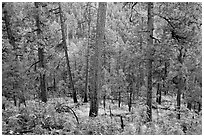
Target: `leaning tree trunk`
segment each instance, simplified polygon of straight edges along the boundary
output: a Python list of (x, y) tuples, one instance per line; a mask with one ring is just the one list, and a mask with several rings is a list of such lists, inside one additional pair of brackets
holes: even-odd
[[(46, 87), (45, 78), (45, 72), (43, 71), (41, 72), (40, 73), (40, 91), (41, 89), (40, 97), (42, 101), (46, 103), (47, 101)], [(41, 33), (40, 22), (39, 11), (40, 3), (36, 2), (33, 4), (35, 4), (36, 12), (35, 21), (36, 19), (37, 35), (38, 39), (41, 39)], [(44, 49), (42, 45), (39, 45), (38, 48), (38, 54), (39, 64), (39, 68), (44, 69), (45, 69), (44, 60)]]
[(62, 16), (63, 13), (61, 8), (61, 4), (59, 2), (59, 11), (60, 15), (61, 29), (62, 34), (63, 46), (65, 53), (66, 60), (68, 73), (70, 82), (70, 85), (72, 89), (72, 95), (74, 102), (75, 103), (79, 102), (77, 100), (76, 91), (74, 85), (73, 79), (72, 78), (71, 69), (70, 65), (69, 60), (67, 49), (67, 45), (65, 31), (65, 26), (63, 18), (63, 14)]
[(148, 59), (148, 65), (147, 63), (148, 69), (147, 69), (148, 71), (148, 80), (147, 97), (147, 122), (153, 121), (152, 120), (152, 54), (153, 42), (153, 38), (152, 40), (153, 36), (153, 4), (154, 3), (150, 2), (148, 4), (148, 22), (147, 20), (148, 28), (148, 33), (149, 31), (148, 38), (148, 47), (149, 45), (148, 54), (149, 54)]
[(101, 80), (100, 82), (101, 74), (101, 50), (103, 46), (104, 41), (104, 37), (105, 25), (106, 15), (107, 3), (103, 2), (99, 2), (98, 12), (97, 14), (96, 37), (95, 47), (94, 51), (93, 60), (93, 78), (91, 88), (92, 86), (91, 91), (90, 107), (89, 116), (92, 117), (96, 117), (98, 114), (98, 104), (99, 106), (98, 96), (101, 89)]

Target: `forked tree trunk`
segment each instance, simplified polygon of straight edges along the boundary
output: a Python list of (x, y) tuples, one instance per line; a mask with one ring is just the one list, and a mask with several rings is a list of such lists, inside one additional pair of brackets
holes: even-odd
[(74, 85), (73, 79), (72, 78), (71, 69), (69, 61), (68, 53), (67, 49), (67, 45), (65, 31), (65, 26), (63, 17), (62, 13), (63, 14), (61, 7), (61, 5), (59, 2), (59, 11), (60, 15), (61, 29), (62, 34), (63, 46), (65, 53), (67, 67), (70, 83), (70, 84), (72, 91), (72, 95), (74, 103), (75, 103), (79, 102), (77, 100), (76, 91)]
[(95, 47), (94, 52), (93, 59), (93, 63), (92, 65), (94, 69), (93, 71), (93, 75), (91, 89), (90, 109), (89, 114), (90, 117), (96, 117), (98, 114), (98, 104), (99, 106), (98, 96), (101, 89), (101, 80), (100, 82), (101, 74), (101, 50), (103, 46), (104, 41), (104, 37), (105, 25), (106, 15), (107, 3), (101, 2), (99, 2), (98, 12), (97, 14), (96, 37)]
[(149, 51), (148, 55), (149, 53), (148, 60), (148, 65), (147, 63), (148, 69), (147, 69), (148, 71), (148, 80), (147, 97), (147, 122), (153, 121), (152, 120), (152, 54), (153, 42), (153, 38), (152, 40), (153, 36), (153, 4), (154, 3), (150, 2), (148, 4), (148, 22), (147, 20), (148, 28), (148, 33), (149, 31), (148, 38), (148, 44), (149, 48), (148, 53)]

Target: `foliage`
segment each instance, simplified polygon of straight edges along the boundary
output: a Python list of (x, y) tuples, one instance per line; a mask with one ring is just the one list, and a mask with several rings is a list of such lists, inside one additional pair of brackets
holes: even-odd
[[(147, 61), (149, 53), (148, 49), (147, 20), (147, 3), (133, 2), (121, 2), (107, 3), (107, 8), (106, 21), (104, 33), (105, 33), (101, 56), (101, 90), (99, 96), (99, 103), (105, 95), (105, 107), (99, 106), (99, 115), (95, 118), (88, 118), (89, 105), (81, 103), (79, 99), (84, 98), (85, 88), (88, 88), (88, 99), (90, 102), (90, 90), (93, 68), (96, 67), (92, 62), (96, 43), (95, 42), (97, 31), (96, 27), (97, 19), (97, 11), (98, 3), (91, 2), (73, 3), (61, 3), (63, 12), (63, 17), (65, 25), (66, 39), (73, 82), (76, 89), (79, 100), (78, 106), (72, 103), (68, 97), (72, 97), (72, 92), (64, 55), (58, 6), (58, 3), (52, 2), (40, 2), (40, 8), (39, 9), (41, 36), (37, 36), (36, 23), (36, 9), (33, 3), (25, 2), (26, 3), (16, 2), (9, 3), (3, 2), (2, 5), (2, 104), (6, 107), (2, 111), (2, 134), (36, 134), (40, 135), (49, 134), (53, 135), (58, 134), (76, 134), (80, 135), (87, 134), (107, 135), (120, 134), (162, 134), (166, 135), (191, 134), (202, 134), (202, 51), (202, 20), (201, 3), (191, 2), (169, 2), (171, 3), (159, 2), (153, 4), (154, 20), (152, 56), (153, 106), (152, 112), (153, 118), (152, 122), (146, 123), (147, 115), (146, 99), (148, 86)], [(177, 110), (175, 111), (177, 102), (176, 97), (178, 89), (178, 84), (175, 84), (174, 80), (181, 72), (182, 78), (181, 119), (176, 119)], [(40, 73), (47, 75), (45, 79), (49, 103), (43, 103), (39, 101), (40, 93)], [(56, 111), (57, 102), (71, 107), (79, 118), (79, 124), (77, 124), (76, 119), (72, 113), (67, 111)], [(44, 68), (39, 68), (38, 48), (44, 48)], [(158, 82), (161, 86), (161, 95), (162, 100), (160, 106), (155, 102), (157, 94)], [(21, 102), (22, 97), (25, 97), (27, 106), (14, 106), (15, 101)], [(122, 130), (120, 117), (113, 115), (123, 115), (125, 128)], [(132, 110), (128, 113), (128, 104), (132, 98)], [(110, 109), (112, 109), (113, 117), (109, 116)], [(88, 70), (88, 82), (85, 77)], [(130, 87), (132, 89), (132, 96), (130, 97)], [(121, 104), (120, 109), (118, 103), (120, 98)], [(89, 67), (86, 70), (87, 62), (87, 58)], [(14, 37), (8, 37), (10, 33)]]

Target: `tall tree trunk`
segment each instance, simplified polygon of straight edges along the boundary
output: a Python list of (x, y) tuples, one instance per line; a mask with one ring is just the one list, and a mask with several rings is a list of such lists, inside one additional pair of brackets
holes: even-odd
[(61, 30), (62, 34), (63, 46), (65, 53), (66, 60), (68, 73), (70, 82), (70, 84), (72, 91), (72, 95), (74, 103), (75, 103), (79, 102), (77, 100), (76, 91), (74, 85), (73, 79), (72, 78), (71, 69), (70, 65), (69, 60), (67, 49), (66, 35), (65, 32), (65, 26), (63, 18), (63, 13), (61, 8), (61, 4), (59, 2), (60, 21), (61, 23)]
[(181, 115), (180, 117), (180, 112), (181, 100), (181, 96), (183, 85), (183, 79), (182, 68), (181, 68), (183, 64), (182, 51), (183, 47), (181, 45), (181, 49), (179, 51), (178, 60), (181, 66), (179, 66), (178, 76), (179, 82), (177, 85), (177, 90), (178, 88), (177, 93), (177, 112), (178, 110), (177, 118), (180, 119)]
[(97, 28), (96, 35), (96, 40), (93, 59), (93, 64), (92, 64), (94, 68), (93, 73), (93, 78), (91, 92), (90, 108), (89, 115), (91, 117), (96, 117), (98, 114), (98, 104), (99, 106), (98, 96), (101, 89), (101, 83), (100, 79), (101, 75), (101, 50), (103, 46), (104, 41), (104, 37), (105, 25), (106, 15), (107, 3), (101, 2), (99, 2), (99, 4), (97, 16), (97, 21), (96, 30)]
[[(41, 73), (40, 71), (40, 91), (41, 89), (40, 97), (42, 101), (46, 103), (47, 101), (46, 87), (45, 78), (45, 74), (43, 70)], [(39, 13), (39, 9), (38, 9), (40, 5), (38, 2), (33, 3), (35, 4), (36, 12), (35, 21), (36, 19), (37, 35), (38, 39), (41, 39), (41, 35), (40, 20)], [(39, 45), (38, 50), (39, 67), (40, 68), (44, 69), (45, 68), (44, 61), (44, 50), (43, 45)]]
[[(6, 30), (9, 42), (9, 44), (13, 47), (14, 55), (15, 59), (14, 57), (15, 68), (17, 72), (19, 68), (17, 49), (17, 47), (14, 35), (12, 29), (12, 21), (11, 23), (12, 18), (11, 13), (9, 13), (10, 10), (11, 12), (13, 7), (12, 3), (3, 3), (2, 6), (3, 10), (4, 18), (3, 18), (5, 22)], [(14, 101), (14, 105), (17, 106), (17, 96), (18, 92), (17, 94), (16, 89), (17, 88), (15, 83), (17, 82), (18, 84), (18, 81), (14, 81), (13, 86), (13, 97), (12, 97)], [(19, 78), (14, 78), (17, 79)]]
[[(120, 72), (119, 74), (120, 66), (120, 59), (121, 51), (119, 50), (118, 54), (117, 63), (117, 68), (116, 69), (118, 78), (120, 78)], [(116, 83), (120, 86), (117, 88), (119, 94), (118, 95), (118, 107), (120, 107), (121, 103), (121, 92), (120, 81), (116, 81), (119, 83)], [(119, 49), (120, 49), (120, 45), (119, 44)]]
[(149, 48), (148, 53), (149, 54), (148, 59), (148, 65), (147, 63), (148, 69), (147, 69), (148, 71), (148, 81), (147, 98), (147, 107), (148, 105), (147, 112), (147, 122), (153, 121), (152, 120), (152, 54), (153, 42), (153, 38), (152, 40), (153, 36), (153, 4), (154, 3), (150, 2), (148, 4), (148, 22), (147, 20), (148, 28), (148, 33), (149, 31), (148, 38), (148, 44)]
[(89, 51), (90, 37), (90, 31), (91, 27), (90, 29), (91, 25), (90, 27), (91, 23), (90, 25), (91, 21), (91, 15), (90, 11), (91, 13), (90, 9), (91, 11), (90, 5), (91, 7), (91, 3), (88, 3), (87, 7), (88, 5), (88, 16), (89, 14), (88, 19), (88, 32), (87, 37), (88, 41), (87, 44), (87, 48), (86, 63), (86, 69), (85, 74), (86, 72), (85, 84), (85, 88), (84, 99), (84, 103), (88, 102), (88, 95), (87, 97), (88, 92), (88, 88), (89, 78), (88, 80), (89, 76)]

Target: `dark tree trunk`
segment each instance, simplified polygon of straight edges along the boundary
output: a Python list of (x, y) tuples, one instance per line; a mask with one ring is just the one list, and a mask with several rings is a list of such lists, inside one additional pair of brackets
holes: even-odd
[(121, 101), (121, 92), (119, 90), (119, 97), (118, 102), (118, 106), (120, 109)]
[(56, 87), (56, 81), (55, 74), (54, 72), (53, 80), (53, 84), (54, 92), (58, 91), (57, 90)]
[(93, 56), (93, 64), (92, 64), (94, 69), (93, 72), (93, 79), (91, 87), (92, 87), (91, 90), (90, 109), (89, 114), (90, 117), (96, 117), (98, 114), (98, 95), (100, 94), (99, 92), (101, 89), (101, 84), (100, 80), (101, 76), (101, 48), (103, 47), (104, 39), (105, 24), (106, 16), (107, 3), (99, 2), (98, 12), (97, 15), (96, 36), (96, 40), (94, 52), (95, 52)]
[(177, 118), (180, 119), (180, 112), (181, 98), (181, 89), (179, 85), (177, 92), (177, 107), (178, 113)]
[(187, 102), (187, 107), (190, 111), (192, 106), (190, 102)]
[(121, 125), (121, 129), (124, 129), (124, 125), (125, 126), (123, 121), (123, 117), (121, 116), (120, 115)]
[(201, 103), (199, 101), (198, 103), (198, 112), (200, 112), (202, 107)]
[(46, 87), (45, 78), (45, 74), (40, 74), (40, 84), (41, 94), (41, 98), (42, 102), (46, 102), (45, 103), (47, 102), (47, 98)]
[(167, 91), (165, 89), (164, 94), (165, 97), (167, 95)]
[(106, 95), (104, 95), (103, 98), (103, 106), (105, 110), (106, 104)]
[(14, 105), (15, 106), (17, 106), (17, 98), (15, 94), (13, 95)]
[(5, 103), (2, 104), (2, 109), (5, 110), (6, 108)]
[[(128, 105), (129, 109), (128, 108), (129, 112), (131, 112), (132, 104), (132, 91), (130, 91), (129, 96), (129, 101)], [(132, 89), (131, 88), (131, 90), (132, 90)]]
[(148, 38), (148, 47), (149, 45), (148, 53), (149, 51), (148, 60), (148, 65), (147, 63), (148, 69), (147, 69), (148, 71), (148, 80), (147, 97), (147, 107), (148, 105), (147, 112), (147, 122), (153, 121), (152, 120), (152, 55), (153, 41), (152, 37), (153, 39), (153, 4), (154, 3), (150, 2), (148, 4), (148, 22), (147, 20), (148, 28), (148, 33), (149, 31)]
[(157, 93), (156, 102), (161, 105), (161, 94), (160, 83), (157, 83)]
[[(43, 103), (44, 101), (46, 104), (47, 100), (46, 88), (45, 79), (45, 73), (43, 72), (41, 72), (39, 78), (40, 76), (40, 91), (41, 89), (40, 97)], [(35, 7), (37, 10), (35, 18), (36, 22), (37, 31), (37, 35), (38, 39), (40, 39), (41, 31), (40, 24), (39, 13), (39, 9), (38, 9), (40, 6), (38, 2), (33, 3), (35, 4)], [(38, 50), (39, 67), (40, 68), (44, 69), (45, 68), (44, 61), (44, 50), (43, 45), (39, 45)]]
[(79, 102), (77, 100), (77, 96), (76, 91), (74, 85), (74, 83), (72, 77), (71, 69), (70, 65), (69, 60), (67, 49), (67, 45), (65, 32), (65, 28), (64, 21), (62, 13), (61, 5), (59, 2), (59, 11), (60, 15), (61, 29), (62, 34), (63, 46), (65, 53), (67, 67), (70, 83), (70, 84), (72, 91), (72, 95), (74, 103), (75, 103)]

